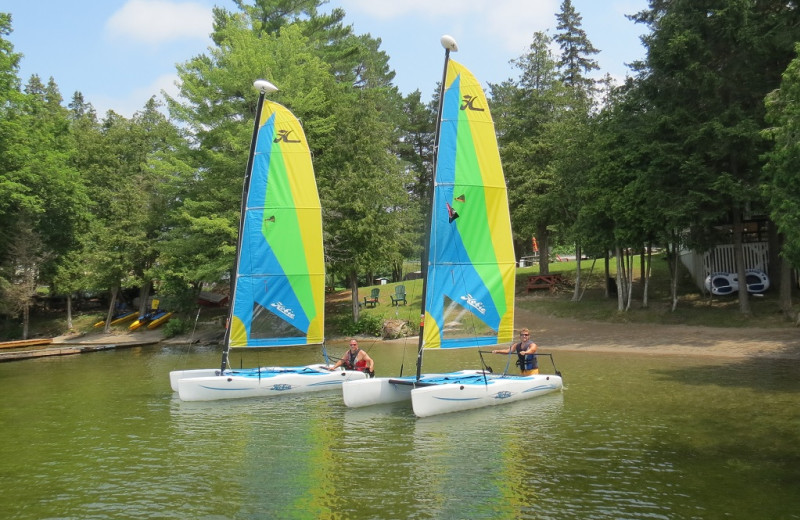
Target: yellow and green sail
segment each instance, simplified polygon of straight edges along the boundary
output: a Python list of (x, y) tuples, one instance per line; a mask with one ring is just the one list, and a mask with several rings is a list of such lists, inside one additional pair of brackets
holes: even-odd
[(475, 347), (512, 341), (514, 314), (515, 262), (506, 188), (491, 114), (481, 85), (468, 69), (453, 60), (448, 60), (440, 125), (439, 147), (435, 175), (428, 262), (423, 348)]
[(321, 210), (308, 143), (299, 122), (292, 113), (280, 104), (264, 100), (257, 134), (249, 187), (245, 195), (244, 219), (241, 231), (230, 335), (230, 347), (265, 347), (323, 343), (325, 274), (323, 252)]

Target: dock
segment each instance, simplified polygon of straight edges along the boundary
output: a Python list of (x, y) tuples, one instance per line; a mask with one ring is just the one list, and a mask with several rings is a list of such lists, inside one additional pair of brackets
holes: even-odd
[[(16, 348), (16, 350), (0, 350), (0, 362), (7, 362), (46, 357), (72, 355), (125, 348), (157, 344), (161, 341), (155, 340), (143, 339), (139, 341), (127, 341), (116, 343), (78, 342), (69, 342), (53, 343), (52, 339), (45, 342), (41, 340), (33, 340), (27, 345), (24, 340), (12, 343), (23, 343), (14, 347), (1, 347), (5, 349)], [(39, 348), (25, 348), (39, 345)]]

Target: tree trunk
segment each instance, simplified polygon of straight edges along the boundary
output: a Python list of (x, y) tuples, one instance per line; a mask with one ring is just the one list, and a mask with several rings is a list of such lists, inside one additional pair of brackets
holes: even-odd
[(67, 294), (66, 299), (67, 323), (67, 327), (69, 331), (73, 330), (72, 304), (71, 294)]
[(648, 243), (646, 250), (646, 256), (644, 253), (641, 258), (642, 266), (641, 272), (642, 274), (642, 284), (643, 288), (642, 293), (642, 308), (648, 308), (649, 304), (649, 297), (648, 297), (650, 273), (651, 273), (652, 251), (652, 244)]
[(549, 274), (549, 242), (547, 229), (546, 225), (543, 224), (538, 226), (537, 231), (537, 236), (539, 248), (539, 274)]
[(359, 321), (359, 313), (360, 315), (358, 288), (358, 277), (356, 272), (351, 272), (348, 276), (348, 280), (350, 285), (352, 304), (352, 308), (353, 320), (355, 324)]
[(27, 341), (29, 332), (30, 310), (30, 306), (27, 302), (23, 306), (23, 312), (22, 310), (23, 318), (23, 322), (22, 339)]
[(105, 322), (104, 333), (109, 333), (111, 329), (111, 321), (113, 320), (114, 312), (119, 286), (115, 284), (110, 290), (109, 307), (107, 312), (107, 316)]
[[(150, 285), (149, 281), (143, 283), (140, 290), (140, 299), (139, 312), (140, 316), (145, 314), (149, 311), (148, 306), (148, 301), (150, 298)], [(230, 293), (233, 295), (233, 292)]]
[[(595, 257), (592, 262), (589, 273), (586, 278), (586, 283), (585, 281), (583, 289), (581, 292), (578, 301), (580, 301), (585, 293), (586, 290), (588, 286), (589, 279), (590, 279), (593, 272), (594, 266), (595, 268), (597, 258)], [(606, 290), (607, 292), (607, 288), (606, 286)]]
[(679, 300), (677, 292), (678, 276), (678, 246), (677, 242), (673, 244), (673, 251), (671, 268), (672, 276), (671, 285), (672, 299), (673, 303), (672, 306), (672, 310), (675, 311)]
[(625, 309), (626, 313), (630, 309), (632, 301), (633, 287), (633, 275), (634, 271), (633, 260), (634, 256), (632, 251), (628, 249), (626, 254), (627, 260), (627, 267), (626, 271), (627, 275), (626, 298), (626, 305)]
[(646, 251), (643, 249), (640, 254), (640, 278), (643, 282), (644, 281), (646, 277)]
[(624, 261), (620, 247), (616, 246), (615, 250), (616, 262), (617, 263), (616, 276), (618, 311), (624, 311), (624, 299), (625, 289), (623, 285), (624, 269)]
[(781, 257), (781, 261), (779, 273), (779, 306), (783, 314), (792, 321), (796, 321), (797, 317), (792, 307), (792, 268), (788, 261), (785, 258)]
[(677, 290), (678, 257), (679, 237), (678, 233), (673, 231), (671, 234), (671, 238), (667, 245), (667, 257), (670, 276), (671, 312), (676, 310), (678, 301)]
[(574, 290), (572, 301), (575, 302), (580, 301), (581, 268), (581, 248), (579, 244), (576, 244), (576, 274)]
[(778, 273), (781, 273), (783, 269), (783, 259), (780, 253), (783, 248), (783, 235), (779, 234), (774, 223), (770, 222), (768, 226), (767, 240), (769, 253), (768, 258), (767, 274), (772, 278), (777, 280), (779, 276)]
[(740, 312), (745, 315), (751, 315), (751, 310), (745, 275), (745, 270), (743, 248), (743, 224), (740, 211), (736, 208), (733, 212), (733, 229), (734, 255), (735, 265), (739, 282), (739, 290), (738, 295)]

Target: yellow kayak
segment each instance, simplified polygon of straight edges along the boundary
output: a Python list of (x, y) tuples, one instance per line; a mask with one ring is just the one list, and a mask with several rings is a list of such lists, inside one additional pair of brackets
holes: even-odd
[[(122, 323), (131, 319), (135, 318), (138, 314), (137, 312), (131, 312), (120, 316), (116, 318), (111, 321), (111, 326), (116, 325)], [(101, 327), (105, 325), (105, 320), (102, 320), (94, 324), (94, 327), (97, 328)]]
[(167, 312), (167, 313), (153, 320), (148, 324), (147, 329), (154, 329), (161, 325), (170, 319), (173, 313), (174, 312)]

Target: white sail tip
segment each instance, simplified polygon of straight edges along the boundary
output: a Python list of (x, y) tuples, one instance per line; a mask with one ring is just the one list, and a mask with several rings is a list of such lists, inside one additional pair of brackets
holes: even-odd
[(259, 91), (264, 93), (268, 93), (278, 91), (277, 87), (267, 80), (259, 79), (254, 82), (254, 87)]
[(456, 40), (450, 35), (443, 35), (440, 40), (441, 44), (445, 49), (456, 52), (458, 48)]

